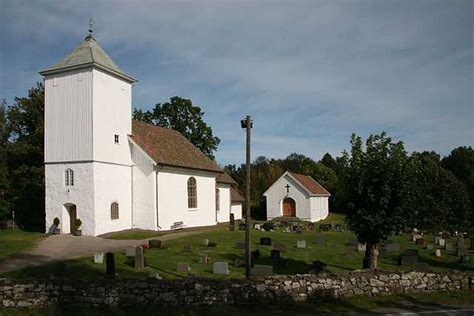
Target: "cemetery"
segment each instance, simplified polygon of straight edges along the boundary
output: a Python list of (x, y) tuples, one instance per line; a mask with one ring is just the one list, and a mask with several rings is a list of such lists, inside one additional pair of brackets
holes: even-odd
[[(289, 275), (324, 272), (334, 275), (346, 274), (361, 268), (366, 246), (357, 241), (355, 234), (344, 228), (344, 216), (332, 213), (329, 218), (309, 229), (300, 223), (293, 225), (301, 228), (287, 230), (283, 227), (262, 222), (254, 224), (251, 231), (252, 276)], [(188, 277), (227, 278), (243, 278), (245, 274), (244, 231), (237, 229), (233, 231), (223, 225), (220, 230), (214, 230), (164, 242), (155, 237), (149, 240), (142, 247), (131, 247), (114, 252), (115, 271), (113, 275), (119, 278), (153, 277), (167, 279), (176, 279)], [(379, 246), (378, 270), (383, 271), (431, 271), (436, 272), (459, 271), (474, 272), (474, 264), (471, 258), (474, 254), (470, 240), (453, 236), (436, 236), (405, 233), (394, 237)], [(1, 277), (24, 278), (30, 277), (45, 278), (53, 276), (77, 279), (94, 279), (106, 276), (107, 256), (101, 252), (94, 256), (46, 264), (42, 266), (25, 268), (0, 275)]]

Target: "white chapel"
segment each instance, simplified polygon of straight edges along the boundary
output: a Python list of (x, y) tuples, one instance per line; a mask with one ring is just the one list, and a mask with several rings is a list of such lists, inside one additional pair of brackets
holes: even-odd
[(59, 218), (61, 233), (71, 233), (75, 228), (74, 223), (77, 218), (82, 221), (81, 229), (83, 235), (95, 236), (109, 232), (135, 228), (155, 230), (168, 230), (185, 227), (207, 226), (229, 221), (230, 213), (234, 213), (236, 219), (241, 219), (242, 198), (235, 189), (235, 181), (177, 131), (132, 120), (132, 87), (137, 81), (124, 72), (99, 45), (92, 35), (88, 35), (82, 43), (55, 65), (40, 72), (44, 76), (45, 88), (45, 142), (46, 232), (52, 230), (54, 218)]

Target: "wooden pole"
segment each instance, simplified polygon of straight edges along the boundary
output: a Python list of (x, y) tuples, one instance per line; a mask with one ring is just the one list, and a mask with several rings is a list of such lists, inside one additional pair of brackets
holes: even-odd
[(243, 128), (246, 128), (246, 186), (245, 203), (246, 207), (245, 220), (246, 225), (245, 228), (245, 245), (246, 267), (246, 277), (250, 279), (251, 260), (250, 237), (250, 166), (251, 160), (250, 162), (251, 153), (250, 155), (251, 147), (251, 133), (252, 123), (251, 116), (247, 115), (246, 119), (241, 122)]

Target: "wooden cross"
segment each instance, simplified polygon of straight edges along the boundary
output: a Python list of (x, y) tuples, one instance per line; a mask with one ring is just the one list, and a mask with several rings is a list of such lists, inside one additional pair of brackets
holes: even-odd
[(287, 193), (289, 193), (290, 185), (288, 184), (285, 186), (287, 190)]

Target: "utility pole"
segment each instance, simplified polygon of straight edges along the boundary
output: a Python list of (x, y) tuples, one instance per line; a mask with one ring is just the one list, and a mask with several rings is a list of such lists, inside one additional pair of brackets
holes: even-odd
[(246, 277), (250, 278), (251, 261), (250, 242), (250, 166), (251, 160), (250, 162), (251, 140), (251, 129), (253, 126), (253, 121), (250, 115), (247, 115), (245, 119), (241, 120), (241, 127), (246, 129), (246, 186), (245, 203), (246, 207), (245, 218), (245, 245), (246, 267)]

